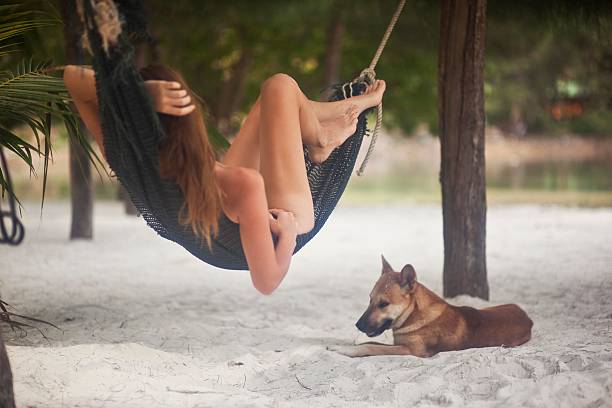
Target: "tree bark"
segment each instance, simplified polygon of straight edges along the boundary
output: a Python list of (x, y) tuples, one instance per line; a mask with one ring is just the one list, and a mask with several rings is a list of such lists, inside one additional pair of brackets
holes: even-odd
[[(70, 239), (93, 239), (93, 210), (94, 194), (91, 164), (88, 154), (77, 140), (69, 140), (71, 207), (71, 226)], [(62, 16), (64, 23), (64, 38), (66, 62), (70, 64), (81, 63), (79, 56), (79, 29), (80, 23), (75, 16), (76, 5), (74, 0), (65, 0), (60, 3)], [(84, 124), (80, 121), (80, 126), (91, 140)]]
[(324, 62), (323, 87), (328, 87), (333, 84), (338, 83), (341, 60), (342, 41), (345, 29), (345, 8), (338, 1), (335, 7), (332, 8), (333, 14), (327, 30), (327, 41)]
[(252, 60), (252, 53), (248, 48), (244, 48), (241, 52), (240, 57), (232, 67), (230, 76), (222, 82), (222, 87), (218, 103), (215, 110), (215, 116), (217, 128), (222, 134), (226, 135), (230, 133), (230, 120), (232, 115), (238, 108), (243, 98), (246, 85), (246, 79)]
[[(86, 152), (77, 140), (69, 140), (70, 183), (71, 197), (71, 226), (70, 239), (93, 239), (93, 208), (94, 194), (93, 183), (90, 159)], [(80, 128), (85, 129), (85, 127), (82, 123)]]
[(441, 146), (441, 168), (440, 177), (442, 192), (444, 246), (444, 269), (443, 273), (444, 295), (450, 297), (463, 294), (489, 299), (486, 264), (486, 204), (484, 114), (484, 77), (483, 73), (484, 63), (486, 0), (441, 0), (441, 31), (439, 51), (438, 105)]
[(0, 335), (0, 408), (15, 408), (12, 373), (6, 349), (1, 334)]

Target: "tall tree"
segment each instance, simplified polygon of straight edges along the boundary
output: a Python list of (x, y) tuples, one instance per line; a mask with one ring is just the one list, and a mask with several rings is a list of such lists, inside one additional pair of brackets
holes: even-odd
[[(72, 216), (70, 239), (91, 239), (93, 235), (93, 208), (94, 194), (91, 163), (88, 153), (77, 141), (71, 139), (69, 143), (71, 199)], [(64, 22), (64, 40), (66, 63), (71, 64), (79, 63), (79, 40), (78, 29), (79, 23), (75, 17), (76, 4), (74, 0), (61, 1), (61, 11)], [(86, 132), (86, 128), (81, 121), (80, 126)]]
[(483, 74), (484, 64), (486, 0), (442, 0), (441, 5), (438, 93), (439, 124), (441, 144), (441, 167), (440, 178), (442, 190), (444, 249), (444, 263), (443, 280), (445, 297), (465, 294), (487, 299), (489, 295), (486, 264), (486, 197), (484, 140), (484, 79)]
[(346, 9), (342, 5), (340, 1), (337, 1), (334, 7), (329, 8), (332, 15), (327, 30), (326, 47), (324, 60), (323, 81), (322, 85), (326, 87), (339, 82), (339, 77), (341, 61), (342, 42), (345, 30)]
[(230, 134), (230, 120), (232, 115), (239, 107), (242, 101), (247, 83), (246, 81), (249, 69), (253, 59), (251, 50), (246, 47), (238, 51), (240, 55), (228, 71), (229, 73), (228, 77), (223, 80), (215, 114), (217, 129), (226, 136)]

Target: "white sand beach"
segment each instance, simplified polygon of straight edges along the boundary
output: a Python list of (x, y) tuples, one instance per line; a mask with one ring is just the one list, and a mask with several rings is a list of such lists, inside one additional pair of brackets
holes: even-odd
[(538, 206), (493, 206), (488, 213), (488, 264), (491, 302), (462, 297), (451, 302), (480, 306), (513, 302), (522, 306), (534, 321), (533, 340), (517, 348), (490, 348), (441, 353), (427, 360), (410, 356), (387, 356), (351, 359), (325, 349), (329, 345), (366, 341), (353, 325), (367, 305), (369, 292), (380, 272), (380, 253), (397, 269), (408, 263), (414, 264), (420, 281), (439, 294), (442, 288), (442, 219), (440, 206), (340, 207), (317, 238), (295, 256), (289, 275), (274, 295), (265, 298), (253, 289), (248, 273), (215, 269), (197, 260), (180, 247), (156, 236), (141, 219), (124, 216), (120, 204), (97, 202), (95, 212), (95, 240), (91, 242), (68, 242), (69, 208), (65, 203), (46, 203), (42, 221), (36, 205), (26, 206), (27, 238), (20, 247), (0, 247), (1, 298), (15, 306), (17, 312), (53, 322), (63, 330), (41, 327), (47, 338), (30, 329), (26, 336), (6, 331), (18, 407), (448, 407), (612, 407), (612, 209), (587, 209)]

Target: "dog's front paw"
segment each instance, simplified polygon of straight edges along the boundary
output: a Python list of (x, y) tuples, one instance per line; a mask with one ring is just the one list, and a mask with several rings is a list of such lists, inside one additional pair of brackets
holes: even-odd
[(358, 352), (358, 347), (354, 346), (333, 345), (329, 345), (328, 347), (327, 345), (327, 350), (341, 354), (350, 357), (359, 357), (360, 355)]

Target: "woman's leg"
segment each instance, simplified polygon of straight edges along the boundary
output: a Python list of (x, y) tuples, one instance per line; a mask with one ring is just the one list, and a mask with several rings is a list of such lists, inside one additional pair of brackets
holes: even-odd
[(262, 87), (262, 93), (252, 108), (222, 162), (227, 165), (248, 167), (260, 171), (265, 182), (269, 208), (280, 208), (294, 213), (299, 223), (300, 233), (309, 231), (314, 221), (311, 197), (306, 176), (302, 144), (308, 145), (311, 157), (314, 161), (324, 161), (332, 151), (355, 132), (357, 116), (364, 110), (378, 103), (384, 91), (384, 81), (374, 87), (367, 97), (354, 97), (349, 100), (334, 102), (312, 102), (303, 94), (295, 80), (286, 75), (277, 74), (267, 80)]
[[(384, 92), (384, 82), (376, 83), (367, 93), (367, 97), (361, 96), (335, 102), (318, 102), (310, 100), (303, 94), (294, 80), (288, 77), (294, 83), (302, 101), (302, 108), (300, 112), (300, 129), (303, 143), (309, 147), (310, 158), (315, 162), (323, 162), (333, 150), (344, 142), (355, 130), (357, 116), (364, 110), (378, 103)], [(224, 157), (223, 162), (228, 165), (248, 167), (259, 171), (260, 154), (259, 127), (261, 112), (261, 97), (259, 97), (251, 109), (242, 126)]]
[(298, 224), (298, 233), (304, 233), (310, 231), (314, 226), (314, 210), (303, 157), (303, 143), (309, 143), (302, 138), (301, 119), (308, 104), (306, 99), (293, 79), (286, 75), (278, 74), (266, 80), (262, 86), (260, 98), (259, 127), (260, 171), (263, 177), (269, 207), (282, 209), (293, 213)]
[(259, 129), (261, 110), (261, 96), (256, 101), (224, 156), (222, 162), (227, 165), (232, 166), (236, 166), (247, 167), (259, 171), (260, 165), (260, 152)]
[[(327, 158), (328, 154), (355, 131), (358, 113), (354, 105), (342, 104), (347, 109), (342, 114), (338, 113), (331, 119), (321, 122), (313, 107), (320, 103), (308, 100), (295, 82), (295, 86), (299, 93), (301, 107), (299, 115), (300, 125), (300, 132), (303, 144), (309, 146), (311, 153), (315, 152), (314, 162), (323, 155)], [(260, 149), (259, 130), (261, 119), (261, 95), (251, 109), (223, 159), (223, 164), (246, 167), (259, 170), (260, 164)], [(334, 112), (340, 112), (338, 104), (334, 103)], [(326, 113), (327, 118), (333, 117)]]

